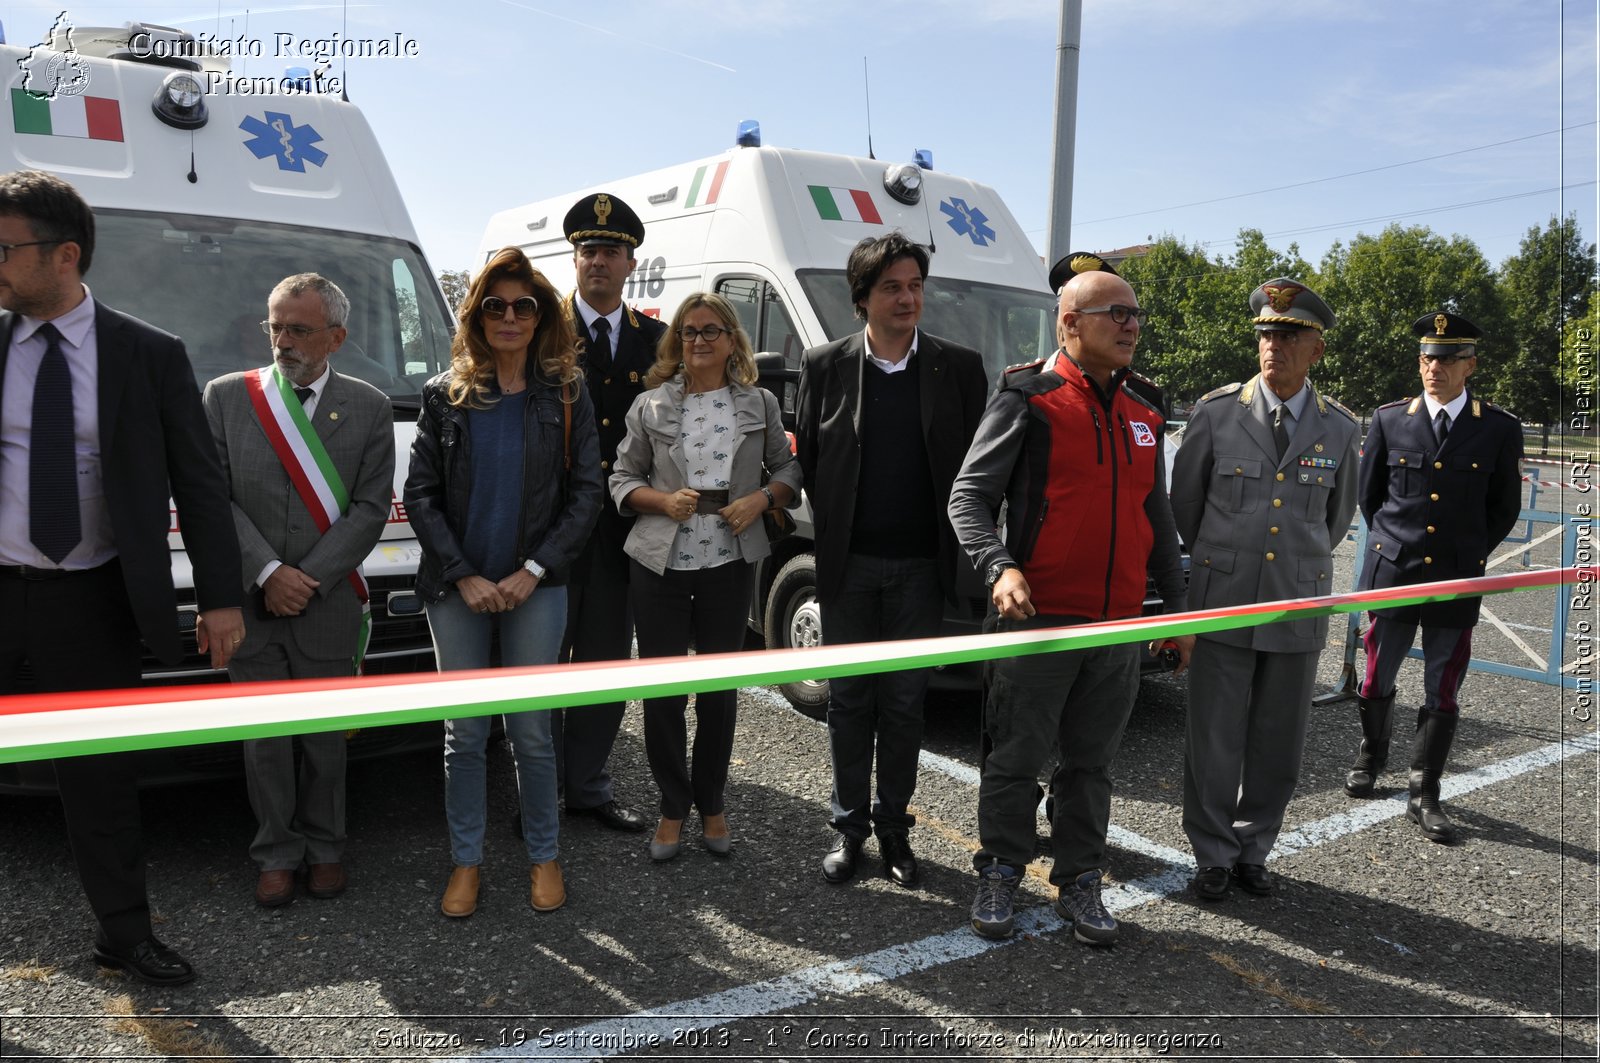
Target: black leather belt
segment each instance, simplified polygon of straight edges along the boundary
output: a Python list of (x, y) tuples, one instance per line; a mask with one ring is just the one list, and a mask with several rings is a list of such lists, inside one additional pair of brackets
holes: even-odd
[(85, 576), (97, 572), (99, 568), (83, 570), (69, 570), (58, 568), (38, 568), (26, 565), (0, 565), (0, 578), (5, 578), (35, 581), (43, 581)]
[(715, 514), (728, 505), (730, 492), (726, 490), (698, 490), (698, 496), (695, 512), (702, 514)]

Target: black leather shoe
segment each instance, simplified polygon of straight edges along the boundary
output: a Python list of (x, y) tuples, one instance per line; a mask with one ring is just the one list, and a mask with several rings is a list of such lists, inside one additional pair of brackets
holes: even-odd
[(1231, 880), (1245, 891), (1258, 896), (1270, 896), (1274, 890), (1272, 881), (1262, 864), (1238, 863), (1231, 870)]
[(885, 875), (891, 881), (905, 887), (913, 887), (917, 884), (919, 875), (917, 861), (910, 847), (906, 836), (898, 834), (890, 834), (878, 837), (879, 852), (884, 864)]
[(1218, 866), (1211, 866), (1198, 868), (1191, 884), (1194, 891), (1202, 900), (1213, 901), (1220, 901), (1226, 898), (1230, 890), (1230, 868)]
[(824, 877), (829, 883), (842, 884), (854, 877), (864, 841), (842, 833), (838, 833), (831, 848), (822, 860), (822, 869)]
[(180, 985), (191, 981), (195, 975), (190, 964), (177, 953), (152, 936), (126, 949), (116, 949), (97, 942), (92, 953), (96, 964), (102, 967), (123, 970), (137, 979), (153, 985), (164, 986)]
[(596, 819), (603, 825), (614, 830), (629, 832), (643, 832), (649, 825), (644, 816), (636, 810), (621, 804), (613, 799), (600, 805), (586, 808), (566, 808), (569, 815), (589, 816)]

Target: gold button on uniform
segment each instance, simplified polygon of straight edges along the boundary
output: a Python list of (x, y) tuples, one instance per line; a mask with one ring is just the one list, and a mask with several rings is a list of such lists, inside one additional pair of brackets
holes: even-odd
[(1274, 526), (1269, 529), (1270, 534), (1276, 535), (1279, 534), (1279, 527)]
[(1275, 498), (1272, 504), (1274, 508), (1281, 508), (1282, 504), (1282, 499)]
[(1470, 464), (1473, 469), (1478, 469), (1479, 465), (1476, 461)]
[(1431, 556), (1425, 556), (1424, 560), (1426, 564), (1432, 564), (1433, 560)]
[(1398, 463), (1401, 465), (1406, 465), (1408, 460), (1404, 457), (1400, 457)]
[(610, 467), (610, 462), (602, 459), (601, 465), (602, 469), (608, 470)]
[(1426, 529), (1427, 533), (1432, 534), (1436, 532), (1436, 527), (1432, 525), (1428, 525)]
[(1280, 482), (1285, 481), (1285, 474), (1282, 472), (1278, 472), (1276, 475), (1276, 480)]
[(1320, 484), (1324, 483), (1324, 477), (1320, 475), (1317, 478), (1317, 482)]
[(1443, 468), (1442, 463), (1437, 461), (1435, 461), (1433, 465), (1434, 469), (1439, 470)]
[(1268, 552), (1265, 556), (1266, 560), (1270, 562), (1275, 560), (1275, 554), (1272, 552)]
[(1440, 497), (1438, 493), (1430, 493), (1430, 500), (1435, 502), (1439, 501)]
[(1234, 474), (1238, 475), (1242, 474), (1242, 467), (1236, 466), (1234, 470)]
[(601, 422), (602, 426), (609, 427), (611, 423), (610, 418), (605, 418)]

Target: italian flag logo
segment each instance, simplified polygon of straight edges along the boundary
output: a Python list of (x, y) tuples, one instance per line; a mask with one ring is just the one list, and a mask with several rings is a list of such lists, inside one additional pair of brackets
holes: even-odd
[[(709, 164), (700, 166), (695, 173), (685, 200), (685, 207), (703, 206), (715, 203), (718, 198), (728, 166), (728, 161), (722, 161), (713, 168)], [(711, 171), (709, 180), (707, 179), (708, 171)]]
[(52, 99), (39, 99), (18, 88), (11, 88), (11, 99), (15, 133), (120, 142), (124, 140), (119, 104), (116, 99), (83, 95), (62, 96)]
[(826, 220), (859, 222), (882, 225), (882, 219), (867, 191), (846, 188), (819, 186), (807, 186), (821, 217)]

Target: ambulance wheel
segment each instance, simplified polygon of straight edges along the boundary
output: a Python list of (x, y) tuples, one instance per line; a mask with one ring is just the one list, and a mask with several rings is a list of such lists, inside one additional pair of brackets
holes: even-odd
[[(768, 595), (764, 621), (765, 641), (769, 649), (822, 646), (822, 623), (820, 606), (817, 599), (815, 561), (810, 553), (801, 553), (784, 564), (775, 577)], [(825, 719), (828, 702), (828, 683), (826, 679), (797, 681), (781, 684), (780, 689), (795, 710), (813, 719)]]

